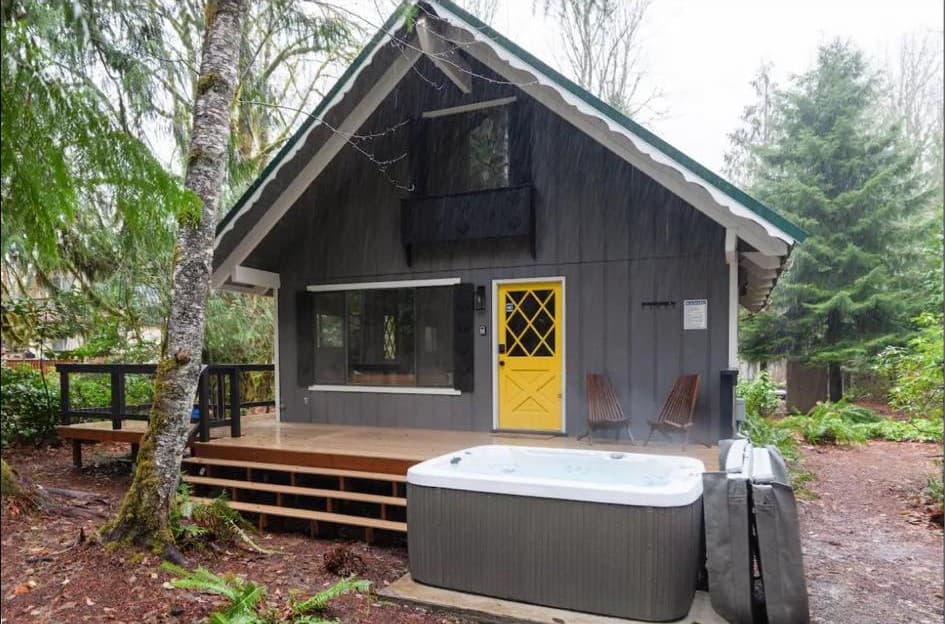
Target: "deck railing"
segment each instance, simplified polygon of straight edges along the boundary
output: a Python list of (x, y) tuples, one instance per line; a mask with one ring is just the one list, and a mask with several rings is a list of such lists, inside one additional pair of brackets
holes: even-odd
[[(121, 429), (124, 420), (148, 420), (151, 408), (150, 397), (147, 402), (138, 401), (128, 404), (128, 376), (153, 376), (156, 372), (156, 364), (73, 364), (59, 364), (56, 368), (60, 376), (60, 420), (63, 425), (71, 424), (74, 419), (106, 418), (111, 420), (112, 429)], [(273, 383), (262, 384), (270, 390), (263, 396), (252, 396), (248, 391), (253, 374), (274, 375), (274, 364), (212, 364), (202, 366), (192, 414), (198, 439), (203, 442), (210, 440), (210, 428), (229, 426), (232, 438), (241, 436), (241, 416), (244, 409), (275, 406), (272, 394)], [(74, 376), (84, 374), (108, 375), (110, 379), (109, 405), (76, 406), (71, 395), (71, 381)]]

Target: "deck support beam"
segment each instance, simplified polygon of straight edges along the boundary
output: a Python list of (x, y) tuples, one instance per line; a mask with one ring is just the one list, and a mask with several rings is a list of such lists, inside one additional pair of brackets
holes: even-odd
[(81, 440), (77, 439), (72, 439), (72, 452), (73, 466), (78, 469), (82, 467), (82, 451)]

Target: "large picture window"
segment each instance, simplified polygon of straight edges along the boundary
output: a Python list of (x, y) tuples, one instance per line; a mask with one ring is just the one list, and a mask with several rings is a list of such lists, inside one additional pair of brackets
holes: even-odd
[(314, 375), (316, 384), (377, 386), (440, 387), (450, 388), (454, 386), (453, 312), (453, 286), (425, 286), (421, 287), (357, 289), (314, 293)]

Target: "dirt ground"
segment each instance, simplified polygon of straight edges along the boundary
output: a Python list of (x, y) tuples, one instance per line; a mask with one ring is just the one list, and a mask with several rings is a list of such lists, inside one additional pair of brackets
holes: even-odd
[(917, 503), (916, 491), (923, 487), (928, 476), (942, 469), (934, 463), (943, 454), (941, 445), (913, 443), (873, 442), (867, 445), (851, 448), (804, 448), (805, 467), (818, 475), (808, 487), (819, 497), (800, 506), (801, 532), (813, 621), (834, 624), (943, 622), (943, 534)]
[[(941, 455), (941, 447), (925, 444), (876, 443), (853, 449), (805, 449), (806, 467), (819, 475), (809, 488), (820, 497), (801, 505), (802, 532), (812, 612), (815, 622), (846, 623), (942, 622), (942, 533), (915, 504), (914, 493), (935, 469), (934, 458)], [(201, 622), (217, 603), (213, 597), (172, 589), (155, 556), (141, 559), (110, 553), (95, 545), (75, 543), (82, 529), (89, 536), (115, 509), (129, 480), (127, 466), (114, 461), (127, 447), (100, 445), (86, 456), (88, 466), (80, 472), (73, 471), (68, 447), (6, 451), (5, 459), (22, 474), (43, 485), (97, 493), (98, 500), (69, 500), (74, 513), (39, 516), (14, 513), (5, 506), (0, 529), (2, 548), (0, 603), (3, 624), (76, 622), (179, 623)], [(259, 537), (260, 544), (276, 554), (262, 555), (239, 548), (193, 555), (190, 560), (220, 573), (234, 572), (267, 586), (271, 603), (278, 604), (294, 589), (310, 595), (338, 579), (323, 569), (324, 555), (342, 543), (365, 562), (364, 576), (380, 588), (406, 572), (406, 552), (403, 546), (369, 546), (362, 543), (312, 539), (296, 534), (265, 534)], [(465, 620), (383, 601), (374, 596), (351, 596), (336, 601), (329, 615), (350, 623), (461, 623)]]
[[(80, 473), (72, 469), (69, 447), (9, 451), (3, 455), (13, 468), (41, 485), (93, 492), (102, 498), (77, 507), (79, 515), (15, 515), (6, 506), (3, 511), (0, 539), (2, 546), (0, 601), (2, 624), (103, 622), (111, 624), (191, 623), (203, 621), (219, 602), (213, 597), (167, 586), (172, 576), (161, 570), (157, 556), (140, 559), (107, 552), (98, 545), (74, 545), (82, 529), (90, 536), (115, 510), (130, 480), (127, 465), (114, 462), (115, 457), (127, 452), (127, 445), (101, 445), (86, 452), (86, 466)], [(233, 573), (268, 587), (269, 605), (282, 606), (291, 590), (300, 590), (306, 598), (339, 579), (323, 569), (324, 556), (341, 543), (364, 562), (364, 577), (378, 589), (402, 576), (408, 567), (404, 546), (382, 547), (338, 540), (317, 540), (295, 534), (266, 533), (256, 538), (260, 546), (275, 553), (268, 556), (236, 547), (221, 552), (187, 553), (191, 565), (202, 565), (219, 574)], [(349, 595), (334, 601), (328, 615), (349, 623), (381, 622), (399, 624), (459, 623), (463, 620), (383, 601), (374, 595)]]

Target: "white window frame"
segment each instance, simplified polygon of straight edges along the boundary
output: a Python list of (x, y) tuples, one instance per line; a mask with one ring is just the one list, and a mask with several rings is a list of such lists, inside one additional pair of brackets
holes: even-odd
[[(457, 277), (441, 278), (372, 282), (307, 285), (306, 290), (310, 292), (332, 292), (356, 290), (371, 290), (449, 286), (461, 283), (461, 278)], [(446, 387), (412, 386), (389, 386), (346, 384), (315, 384), (308, 386), (308, 390), (322, 392), (356, 392), (367, 393), (457, 396), (463, 394), (459, 389)]]
[(549, 282), (557, 282), (561, 284), (561, 319), (555, 319), (560, 326), (561, 342), (561, 423), (558, 431), (550, 430), (536, 430), (536, 432), (567, 435), (567, 363), (566, 342), (567, 338), (566, 283), (566, 276), (555, 276), (545, 277), (539, 277), (492, 279), (492, 319), (491, 324), (493, 337), (490, 347), (490, 351), (492, 374), (492, 409), (493, 415), (492, 429), (497, 432), (508, 431), (499, 428), (499, 404), (498, 363), (497, 350), (500, 338), (498, 334), (498, 313), (499, 309), (498, 290), (500, 285)]

